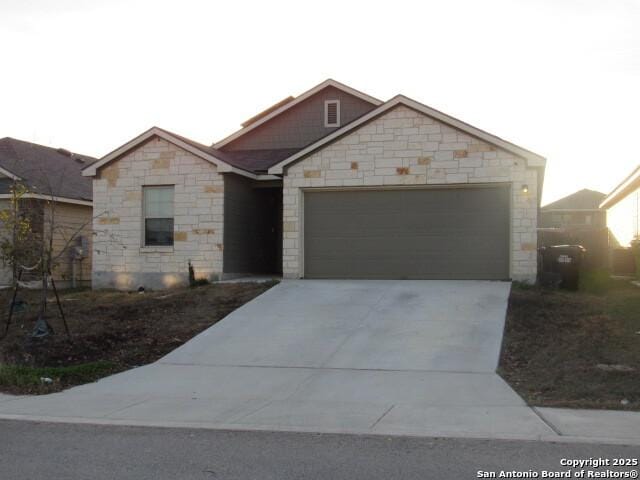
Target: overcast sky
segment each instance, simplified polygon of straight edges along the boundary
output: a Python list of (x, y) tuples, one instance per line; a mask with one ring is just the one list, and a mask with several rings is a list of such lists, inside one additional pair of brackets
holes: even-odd
[(640, 1), (525, 0), (350, 1), (178, 1), (0, 0), (0, 43), (2, 47), (0, 137), (9, 136), (100, 157), (155, 124), (209, 145), (235, 131), (241, 122), (288, 95), (297, 95), (330, 77), (384, 100), (401, 93), (548, 157), (543, 204), (584, 187), (608, 192), (640, 162), (636, 147), (640, 131)]

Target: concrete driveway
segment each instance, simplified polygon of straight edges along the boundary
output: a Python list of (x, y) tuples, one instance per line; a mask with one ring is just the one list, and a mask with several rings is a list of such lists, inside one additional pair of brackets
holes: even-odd
[(158, 362), (58, 394), (34, 398), (0, 398), (0, 416), (10, 416), (147, 425), (175, 425), (226, 428), (336, 432), (531, 438), (555, 434), (496, 373), (510, 283), (465, 281), (304, 281), (285, 281), (239, 309), (214, 326)]

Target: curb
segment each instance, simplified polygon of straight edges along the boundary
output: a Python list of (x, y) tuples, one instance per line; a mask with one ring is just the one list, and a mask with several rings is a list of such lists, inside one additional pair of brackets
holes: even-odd
[(522, 441), (557, 443), (606, 444), (611, 445), (640, 446), (640, 438), (595, 437), (555, 435), (537, 435), (527, 436), (503, 434), (497, 433), (493, 436), (468, 432), (424, 432), (424, 434), (408, 433), (400, 431), (386, 431), (325, 429), (298, 427), (288, 427), (276, 428), (272, 426), (225, 424), (216, 424), (203, 422), (195, 423), (185, 422), (120, 420), (101, 418), (73, 417), (57, 417), (33, 415), (20, 415), (0, 414), (0, 420), (13, 421), (23, 421), (37, 423), (51, 423), (121, 427), (136, 427), (178, 429), (193, 429), (227, 431), (248, 432), (254, 431), (267, 432), (309, 433), (326, 434), (423, 438), (451, 438), (477, 440)]

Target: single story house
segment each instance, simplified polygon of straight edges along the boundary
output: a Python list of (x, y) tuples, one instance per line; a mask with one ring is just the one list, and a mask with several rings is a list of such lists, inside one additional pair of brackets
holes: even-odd
[(611, 235), (611, 247), (629, 247), (634, 239), (639, 238), (640, 232), (639, 208), (640, 204), (640, 166), (638, 166), (618, 185), (604, 198), (600, 204), (600, 208), (607, 210), (607, 222)]
[[(57, 284), (62, 287), (74, 285), (89, 285), (91, 280), (92, 198), (92, 188), (91, 181), (82, 175), (81, 170), (89, 163), (95, 161), (93, 157), (77, 154), (61, 148), (57, 149), (7, 137), (0, 139), (0, 211), (11, 209), (12, 187), (18, 182), (26, 187), (27, 193), (20, 197), (19, 208), (31, 221), (31, 227), (34, 232), (49, 233), (53, 222), (53, 254), (60, 257), (53, 274)], [(14, 275), (14, 270), (0, 260), (0, 286), (11, 285)], [(0, 238), (8, 238), (12, 235), (0, 220)], [(22, 278), (29, 278), (28, 273)]]
[(241, 129), (212, 145), (204, 145), (155, 126), (88, 166), (82, 172), (93, 179), (94, 209), (105, 214), (94, 219), (93, 287), (160, 288), (186, 283), (190, 262), (197, 277), (216, 279), (258, 273), (281, 274), (286, 278), (435, 279), (513, 279), (533, 282), (536, 276), (538, 207), (546, 162), (543, 157), (400, 94), (385, 102), (333, 80), (327, 80), (295, 98), (289, 97), (244, 123)]
[(584, 246), (587, 251), (585, 259), (588, 268), (606, 268), (609, 260), (609, 239), (605, 210), (598, 207), (607, 195), (597, 191), (584, 189), (541, 207), (539, 223), (539, 244), (543, 246), (569, 244), (576, 244)]

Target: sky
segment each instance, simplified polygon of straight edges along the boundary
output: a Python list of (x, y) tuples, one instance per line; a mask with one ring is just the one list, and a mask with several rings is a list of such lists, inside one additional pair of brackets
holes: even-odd
[(208, 145), (239, 129), (240, 123), (288, 95), (298, 95), (330, 77), (383, 100), (403, 94), (547, 157), (543, 204), (585, 187), (609, 193), (640, 161), (635, 145), (640, 133), (640, 0), (510, 0), (332, 1), (268, 1), (61, 0), (0, 0), (0, 44), (3, 48), (0, 72), (0, 137), (7, 136), (101, 157), (155, 124)]

